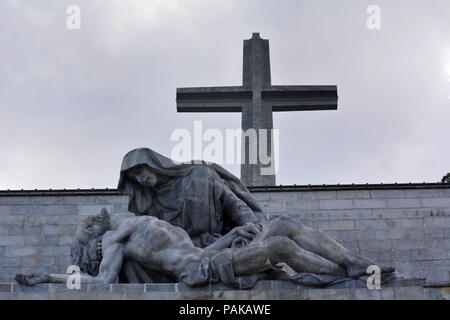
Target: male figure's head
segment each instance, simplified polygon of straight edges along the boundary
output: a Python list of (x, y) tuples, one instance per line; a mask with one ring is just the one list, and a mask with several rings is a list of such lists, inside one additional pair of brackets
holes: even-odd
[(89, 216), (84, 219), (78, 226), (75, 238), (77, 241), (83, 244), (87, 244), (90, 240), (102, 235), (107, 231), (111, 229), (110, 216), (106, 208), (103, 208), (99, 214)]

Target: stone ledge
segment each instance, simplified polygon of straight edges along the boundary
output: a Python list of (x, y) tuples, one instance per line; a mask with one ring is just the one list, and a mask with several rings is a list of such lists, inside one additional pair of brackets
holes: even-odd
[(191, 288), (181, 283), (151, 284), (131, 284), (85, 285), (79, 290), (70, 290), (63, 284), (42, 284), (32, 287), (20, 286), (16, 283), (6, 283), (0, 284), (0, 300), (119, 300), (123, 299), (138, 300), (168, 300), (191, 299), (216, 299), (237, 300), (241, 299), (282, 300), (400, 300), (408, 299), (419, 300), (450, 300), (450, 284), (443, 284), (423, 287), (417, 280), (400, 280), (391, 285), (382, 286), (380, 290), (369, 290), (360, 283), (349, 282), (346, 284), (353, 283), (352, 287), (317, 289), (307, 288), (284, 281), (260, 281), (253, 290), (238, 290), (217, 284), (200, 288)]
[[(357, 184), (334, 184), (312, 185), (285, 185), (263, 186), (247, 186), (250, 192), (258, 193), (259, 192), (270, 192), (315, 191), (334, 191), (357, 190), (384, 190), (407, 189), (450, 189), (450, 184), (438, 182), (436, 183), (403, 183)], [(107, 188), (103, 189), (93, 189), (61, 189), (9, 190), (0, 190), (0, 197), (11, 197), (18, 196), (22, 197), (33, 196), (86, 196), (99, 195), (126, 196), (115, 189), (111, 189)]]
[(179, 292), (161, 291), (145, 292), (138, 289), (132, 285), (109, 285), (109, 288), (105, 290), (98, 288), (78, 291), (59, 288), (54, 287), (40, 292), (32, 290), (28, 291), (0, 292), (0, 299), (3, 300), (182, 300), (186, 299), (191, 300), (301, 300), (450, 300), (450, 287), (425, 288), (416, 286), (412, 287), (388, 287), (377, 290), (370, 290), (366, 288), (331, 289), (304, 289), (282, 290), (258, 289), (235, 291), (183, 291)]
[[(139, 293), (162, 292), (205, 292), (228, 291), (236, 291), (236, 289), (220, 283), (216, 283), (201, 287), (193, 288), (183, 283), (158, 283), (136, 284), (85, 284), (78, 290), (72, 290), (67, 288), (65, 284), (40, 284), (32, 287), (22, 286), (16, 283), (0, 283), (0, 293), (8, 292), (12, 293), (27, 292), (37, 293), (38, 292), (106, 292), (111, 293), (134, 292)], [(312, 288), (296, 284), (289, 281), (277, 280), (260, 280), (252, 290), (312, 290)], [(393, 281), (382, 286), (388, 288), (399, 287), (426, 286), (425, 279), (416, 278), (412, 279), (401, 279)], [(344, 280), (328, 287), (325, 289), (367, 289), (366, 282), (361, 280)], [(448, 287), (450, 284), (431, 284), (430, 286)]]

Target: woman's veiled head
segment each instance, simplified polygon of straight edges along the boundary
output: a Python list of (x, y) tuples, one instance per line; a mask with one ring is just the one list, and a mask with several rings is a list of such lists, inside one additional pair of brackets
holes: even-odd
[(191, 171), (193, 166), (177, 163), (166, 157), (148, 148), (138, 148), (127, 153), (123, 158), (118, 186), (119, 191), (130, 196), (128, 210), (139, 215), (147, 213), (152, 208), (153, 202), (153, 194), (154, 189), (166, 184), (169, 180), (188, 175)]
[[(166, 177), (180, 177), (190, 173), (190, 167), (182, 164), (177, 163), (166, 157), (148, 148), (139, 148), (131, 151), (126, 154), (123, 159), (121, 168), (121, 172), (118, 187), (119, 191), (128, 193), (127, 180), (133, 184), (145, 185), (139, 182), (140, 179), (134, 179), (139, 176), (142, 178), (153, 180), (151, 177), (155, 175), (161, 180)], [(140, 170), (145, 170), (142, 172), (135, 172)], [(148, 181), (144, 183), (148, 185)], [(129, 175), (128, 172), (132, 172)]]
[(158, 182), (161, 181), (161, 177), (150, 169), (148, 166), (144, 165), (138, 165), (126, 171), (127, 178), (134, 182), (139, 184), (143, 186), (151, 187), (155, 187)]

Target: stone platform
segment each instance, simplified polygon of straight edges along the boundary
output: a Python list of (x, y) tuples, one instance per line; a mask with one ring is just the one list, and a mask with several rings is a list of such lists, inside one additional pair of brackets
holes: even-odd
[[(288, 216), (329, 235), (345, 246), (372, 260), (377, 264), (394, 266), (399, 273), (409, 278), (426, 278), (427, 284), (402, 284), (395, 287), (384, 287), (380, 290), (368, 290), (364, 284), (355, 285), (343, 284), (327, 289), (313, 289), (288, 286), (279, 282), (260, 282), (253, 291), (236, 291), (215, 286), (207, 289), (190, 289), (181, 284), (113, 285), (102, 289), (95, 287), (83, 288), (82, 292), (71, 292), (61, 285), (39, 286), (30, 290), (12, 283), (17, 273), (64, 273), (71, 262), (69, 253), (78, 221), (89, 214), (98, 213), (104, 206), (114, 215), (126, 214), (129, 198), (115, 190), (62, 190), (0, 191), (0, 299), (364, 299), (437, 299), (448, 298), (450, 284), (450, 184), (431, 184), (293, 186), (254, 187), (249, 189), (270, 218)], [(441, 288), (430, 287), (430, 283), (442, 283)]]
[(70, 290), (63, 284), (41, 284), (34, 287), (20, 286), (16, 283), (6, 283), (0, 284), (0, 300), (323, 300), (450, 300), (450, 284), (422, 286), (418, 284), (417, 280), (402, 280), (389, 285), (381, 286), (383, 288), (370, 290), (358, 283), (352, 282), (344, 285), (348, 287), (342, 287), (342, 284), (334, 288), (318, 289), (307, 288), (284, 281), (261, 281), (251, 290), (237, 290), (219, 284), (201, 288), (191, 288), (181, 283), (153, 284), (133, 284), (83, 285), (80, 290)]

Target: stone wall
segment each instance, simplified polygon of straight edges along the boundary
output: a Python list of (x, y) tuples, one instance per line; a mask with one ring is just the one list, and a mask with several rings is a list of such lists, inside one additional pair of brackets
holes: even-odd
[[(398, 270), (406, 275), (416, 277), (426, 277), (429, 282), (450, 283), (450, 188), (399, 188), (385, 189), (368, 187), (360, 190), (300, 191), (280, 192), (254, 192), (254, 196), (262, 205), (270, 217), (288, 215), (310, 226), (325, 232), (346, 246), (380, 263), (393, 264)], [(78, 219), (84, 215), (98, 212), (104, 205), (113, 213), (126, 213), (127, 196), (90, 194), (73, 196), (66, 195), (40, 196), (34, 195), (30, 196), (25, 194), (12, 196), (0, 195), (0, 282), (11, 282), (17, 272), (64, 272), (69, 262), (69, 252)]]
[(354, 250), (378, 263), (393, 264), (400, 272), (413, 277), (426, 277), (428, 282), (450, 282), (450, 189), (427, 188), (425, 189), (381, 189), (299, 192), (276, 192), (254, 193), (255, 197), (261, 204), (270, 217), (285, 215), (298, 219), (307, 225), (325, 232), (345, 246)]
[(17, 272), (41, 272), (64, 273), (70, 262), (70, 249), (78, 221), (83, 215), (97, 213), (104, 207), (113, 213), (127, 212), (128, 196), (109, 196), (88, 195), (84, 196), (28, 196), (0, 197), (0, 282), (11, 282)]

